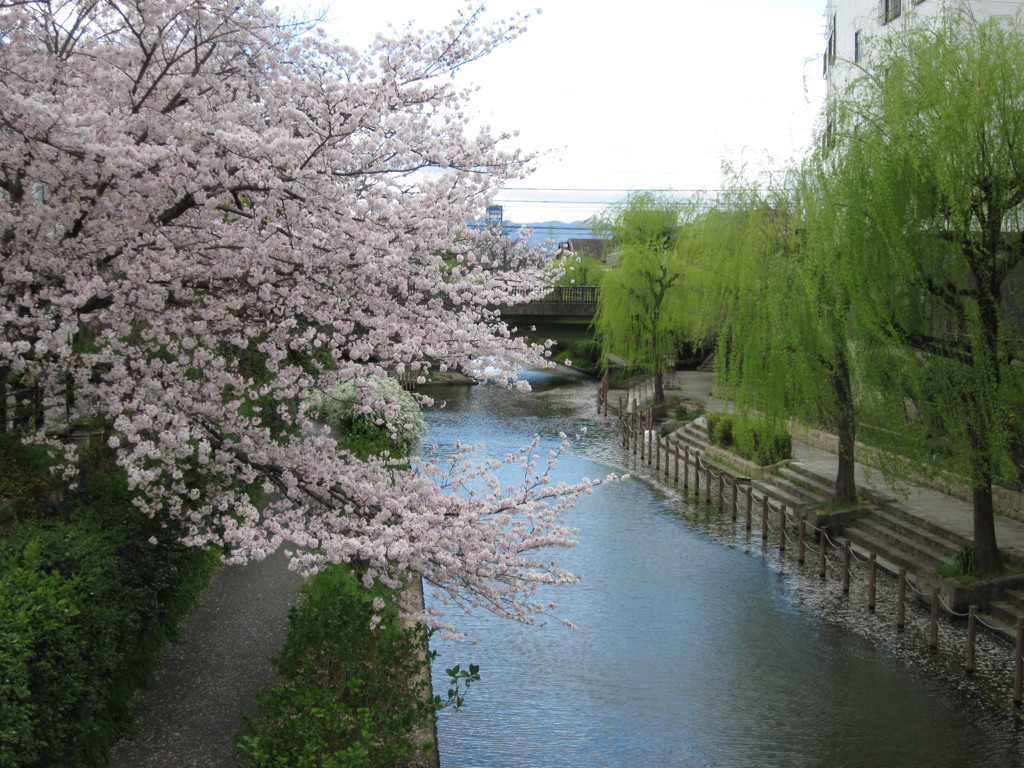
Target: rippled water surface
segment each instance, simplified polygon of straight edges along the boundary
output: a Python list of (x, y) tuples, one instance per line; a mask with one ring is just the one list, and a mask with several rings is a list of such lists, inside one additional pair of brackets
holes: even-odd
[[(896, 634), (888, 587), (882, 584), (877, 615), (867, 614), (862, 586), (855, 577), (850, 597), (842, 597), (836, 573), (820, 584), (816, 561), (803, 567), (719, 513), (690, 505), (640, 470), (628, 481), (601, 487), (571, 514), (580, 530), (578, 548), (557, 552), (557, 560), (584, 575), (581, 585), (553, 590), (559, 614), (580, 627), (572, 632), (555, 620), (545, 627), (529, 627), (481, 614), (457, 620), (470, 637), (460, 642), (438, 642), (434, 680), (441, 686), (447, 665), (479, 663), (483, 680), (472, 688), (463, 711), (443, 713), (438, 726), (443, 768), (736, 766), (935, 767), (968, 765), (997, 768), (1024, 766), (1024, 743), (1018, 718), (999, 704), (1009, 699), (1010, 647), (984, 639), (979, 650), (981, 671), (969, 684), (962, 674), (961, 629), (944, 624), (939, 655), (927, 653), (925, 614), (911, 610), (906, 633)], [(431, 444), (486, 443), (483, 455), (502, 456), (539, 434), (550, 442), (587, 424), (589, 435), (558, 467), (564, 480), (636, 469), (618, 445), (612, 421), (594, 416), (594, 384), (562, 375), (534, 374), (534, 393), (509, 392), (488, 386), (433, 391), (448, 407), (429, 414)]]

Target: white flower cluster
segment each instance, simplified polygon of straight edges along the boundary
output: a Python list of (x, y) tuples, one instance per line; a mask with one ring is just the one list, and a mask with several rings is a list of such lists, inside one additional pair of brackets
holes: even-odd
[(397, 380), (385, 377), (372, 377), (366, 386), (358, 386), (353, 382), (347, 382), (315, 395), (311, 403), (313, 413), (318, 420), (338, 433), (343, 433), (359, 423), (377, 426), (388, 431), (392, 439), (408, 449), (415, 445), (427, 434), (427, 426), (418, 400), (415, 396), (404, 390)]

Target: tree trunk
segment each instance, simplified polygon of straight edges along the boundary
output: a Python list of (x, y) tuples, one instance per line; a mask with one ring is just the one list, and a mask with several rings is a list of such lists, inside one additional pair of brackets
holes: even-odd
[(999, 573), (1002, 569), (1001, 559), (997, 545), (994, 521), (994, 510), (991, 478), (987, 485), (978, 485), (975, 478), (973, 493), (974, 567), (975, 572), (988, 574)]
[(841, 339), (836, 340), (837, 359), (832, 371), (832, 386), (835, 403), (835, 426), (838, 439), (838, 464), (833, 501), (837, 504), (851, 504), (857, 502), (857, 492), (855, 478), (855, 457), (856, 421), (849, 365), (844, 347), (845, 341)]
[(655, 405), (661, 405), (665, 403), (664, 382), (664, 372), (660, 370), (653, 375), (653, 385), (654, 391), (653, 396)]
[(835, 492), (833, 500), (837, 505), (854, 504), (857, 500), (857, 491), (855, 477), (855, 427), (853, 418), (840, 418), (837, 429), (838, 443), (838, 466), (835, 481)]

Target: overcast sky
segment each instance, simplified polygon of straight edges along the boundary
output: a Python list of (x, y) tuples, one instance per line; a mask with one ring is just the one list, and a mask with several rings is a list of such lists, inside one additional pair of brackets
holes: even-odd
[[(718, 189), (723, 160), (757, 169), (771, 158), (773, 166), (802, 155), (810, 141), (824, 94), (822, 71), (825, 0), (633, 0), (599, 3), (592, 0), (540, 0), (541, 13), (530, 18), (527, 34), (459, 73), (463, 81), (481, 86), (472, 105), (481, 120), (502, 131), (519, 131), (517, 142), (526, 149), (545, 152), (534, 175), (498, 195), (509, 221), (583, 220), (600, 208), (599, 203), (619, 200), (634, 189)], [(440, 27), (462, 7), (462, 0), (335, 0), (327, 13), (327, 29), (343, 41), (361, 48), (379, 31), (414, 20), (419, 27)], [(489, 0), (488, 17), (500, 18), (517, 11), (533, 13), (538, 1)], [(289, 8), (318, 4), (317, 0), (267, 0)]]

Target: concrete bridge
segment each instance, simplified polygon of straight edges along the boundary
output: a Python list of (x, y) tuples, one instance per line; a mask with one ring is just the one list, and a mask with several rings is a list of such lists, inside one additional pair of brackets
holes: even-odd
[(543, 299), (499, 307), (501, 316), (511, 326), (537, 328), (527, 334), (533, 337), (540, 337), (564, 340), (593, 337), (591, 323), (596, 312), (600, 288), (595, 286), (555, 286)]

